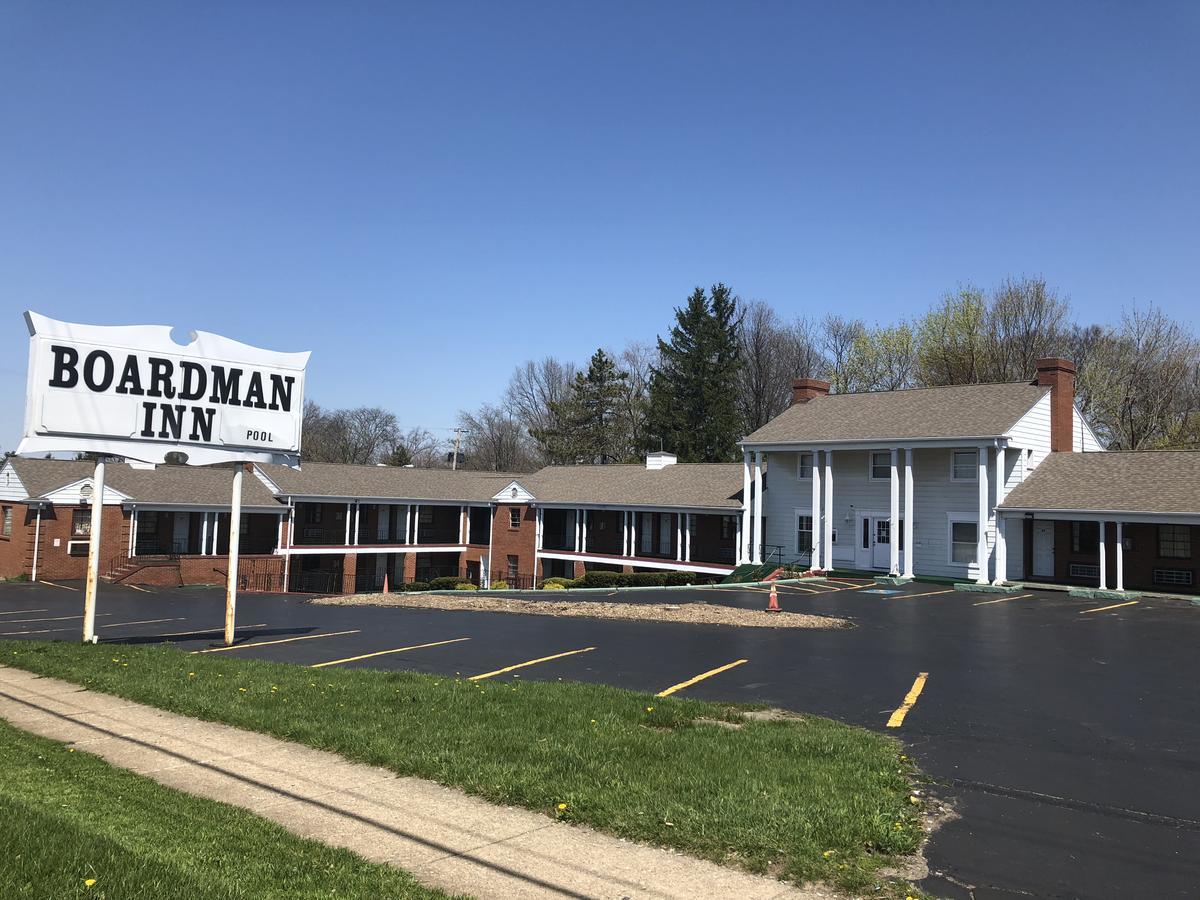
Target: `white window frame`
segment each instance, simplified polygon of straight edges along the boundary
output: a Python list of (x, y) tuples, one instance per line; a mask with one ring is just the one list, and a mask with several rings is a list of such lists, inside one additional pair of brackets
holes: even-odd
[[(978, 514), (969, 512), (947, 512), (947, 564), (965, 569), (978, 565)], [(971, 543), (972, 549), (972, 559), (965, 562), (954, 559), (954, 539), (953, 530), (955, 524), (970, 524), (976, 526), (976, 536)]]
[[(950, 452), (950, 478), (951, 482), (967, 482), (974, 483), (978, 481), (979, 455), (977, 449), (957, 449)], [(956, 475), (956, 470), (955, 459), (958, 454), (970, 454), (972, 458), (971, 465), (971, 474), (967, 477), (960, 477)]]
[[(796, 455), (796, 461), (797, 479), (803, 481), (811, 481), (813, 468), (816, 464), (816, 451), (799, 451)], [(804, 457), (809, 457), (808, 474), (804, 475)]]
[[(886, 482), (890, 481), (891, 475), (891, 450), (873, 450), (868, 452), (868, 480), (875, 482)], [(887, 473), (885, 476), (878, 477), (874, 474), (875, 470), (875, 457), (881, 455), (885, 457)]]
[[(815, 544), (816, 536), (813, 530), (813, 520), (811, 508), (794, 508), (794, 522), (796, 523), (795, 534), (795, 551), (797, 555), (804, 553), (811, 553)], [(808, 531), (810, 537), (810, 547), (806, 549), (800, 546), (800, 519), (807, 519), (809, 524)]]

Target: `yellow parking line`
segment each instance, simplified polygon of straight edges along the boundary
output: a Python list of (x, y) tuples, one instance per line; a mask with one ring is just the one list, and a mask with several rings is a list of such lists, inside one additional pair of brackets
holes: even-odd
[(533, 665), (573, 655), (592, 651), (596, 649), (595, 647), (587, 647), (527, 661), (490, 672), (472, 676), (467, 680), (474, 681), (481, 680)]
[(147, 620), (138, 620), (127, 622), (105, 624), (99, 627), (108, 628), (134, 625), (158, 623), (183, 620), (184, 617), (175, 617), (173, 618), (163, 618)]
[(735, 661), (700, 674), (688, 680), (672, 686), (656, 694), (655, 697), (666, 697), (706, 679), (746, 663), (748, 659), (740, 659)]
[(12, 615), (16, 614), (44, 612), (49, 610), (42, 608), (44, 609), (11, 610), (9, 611), (0, 612), (0, 616)]
[(973, 606), (987, 605), (990, 604), (1006, 602), (1019, 599), (1028, 598), (1034, 596), (1033, 594), (1022, 594), (1018, 595), (1006, 596), (1000, 598), (974, 603)]
[(921, 693), (929, 674), (922, 671), (916, 678), (911, 689), (905, 697), (901, 705), (891, 715), (887, 723), (887, 727), (895, 728), (902, 724), (908, 711), (912, 709)]
[(281, 639), (228, 646), (217, 647), (191, 651), (192, 654), (198, 654), (227, 651), (262, 646), (281, 644), (292, 642), (360, 633), (358, 629), (338, 632), (299, 636)]
[(1080, 611), (1080, 614), (1092, 613), (1096, 612), (1109, 610), (1128, 606), (1138, 604), (1138, 599), (1097, 608), (1092, 608)]
[(421, 644), (374, 652), (352, 657), (314, 664), (310, 668), (319, 668), (391, 654), (399, 653), (413, 650), (439, 646), (470, 640), (468, 637)]
[(907, 599), (930, 596), (941, 595), (954, 592), (954, 588), (942, 590), (913, 594), (892, 595), (887, 598), (893, 600), (898, 600)]
[(62, 584), (53, 583), (53, 582), (39, 580), (38, 583), (59, 588), (64, 589), (75, 592), (78, 592), (78, 588), (73, 587)]

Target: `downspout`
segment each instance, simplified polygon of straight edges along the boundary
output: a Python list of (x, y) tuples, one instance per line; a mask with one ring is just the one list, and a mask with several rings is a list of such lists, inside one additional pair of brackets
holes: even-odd
[(286, 547), (284, 553), (283, 592), (286, 593), (290, 590), (290, 550), (293, 544), (294, 516), (294, 499), (289, 495), (288, 502), (288, 521)]

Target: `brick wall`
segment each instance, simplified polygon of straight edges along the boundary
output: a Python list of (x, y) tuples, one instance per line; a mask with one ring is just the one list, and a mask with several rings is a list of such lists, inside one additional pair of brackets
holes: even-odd
[[(535, 559), (536, 513), (530, 506), (522, 504), (498, 504), (494, 511), (492, 525), (492, 551), (491, 572), (500, 576), (508, 570), (508, 556), (516, 556), (518, 574), (531, 576), (535, 575)], [(518, 514), (518, 524), (515, 528), (510, 524), (511, 510), (516, 510)]]
[[(73, 512), (78, 509), (90, 515), (90, 507), (57, 506), (43, 510), (40, 530), (37, 573), (39, 580), (61, 580), (82, 579), (86, 577), (87, 555), (69, 556), (69, 541), (87, 541), (87, 535), (72, 535)], [(14, 507), (13, 535), (0, 548), (0, 575), (11, 577), (19, 574), (32, 575), (34, 536), (37, 530), (35, 510), (16, 503)], [(100, 554), (101, 575), (112, 560), (128, 550), (130, 516), (118, 506), (105, 506), (103, 512)]]

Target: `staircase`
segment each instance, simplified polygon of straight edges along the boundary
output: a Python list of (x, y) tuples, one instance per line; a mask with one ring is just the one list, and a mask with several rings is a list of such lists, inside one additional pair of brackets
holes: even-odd
[(101, 576), (102, 580), (116, 584), (125, 582), (133, 576), (147, 569), (154, 569), (158, 570), (171, 569), (170, 573), (163, 571), (156, 572), (152, 583), (164, 585), (169, 582), (182, 585), (178, 559), (164, 555), (162, 556), (139, 556), (131, 558), (126, 556), (119, 557), (110, 564), (107, 571)]

